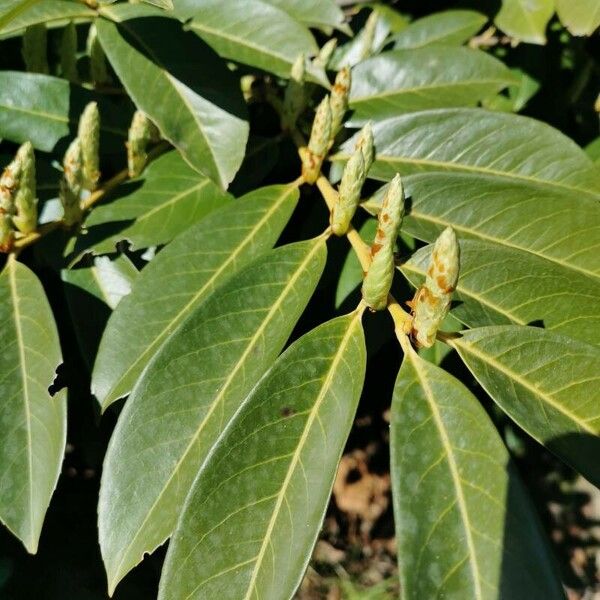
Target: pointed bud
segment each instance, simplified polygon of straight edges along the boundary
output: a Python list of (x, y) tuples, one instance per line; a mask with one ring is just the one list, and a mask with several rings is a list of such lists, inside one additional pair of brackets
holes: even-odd
[(83, 155), (79, 138), (75, 138), (66, 151), (63, 161), (64, 176), (60, 184), (60, 198), (64, 213), (63, 220), (67, 226), (71, 226), (81, 221), (82, 213), (80, 202), (80, 196), (82, 188), (83, 178)]
[(95, 25), (92, 24), (89, 30), (87, 42), (87, 50), (90, 60), (90, 74), (92, 82), (98, 85), (101, 85), (110, 82), (106, 60), (104, 52), (97, 37), (97, 31)]
[(307, 183), (314, 183), (317, 179), (319, 175), (323, 161), (327, 153), (328, 149), (331, 131), (331, 111), (330, 107), (329, 96), (325, 96), (319, 105), (316, 111), (308, 147), (302, 158), (303, 162), (302, 173), (304, 178)]
[(364, 126), (360, 132), (359, 137), (355, 146), (355, 150), (360, 148), (363, 154), (365, 165), (365, 172), (367, 175), (374, 161), (374, 141), (372, 129), (370, 122)]
[(129, 177), (134, 177), (140, 174), (143, 170), (148, 161), (147, 148), (149, 144), (158, 140), (159, 136), (158, 130), (143, 111), (137, 110), (134, 114), (128, 134), (127, 148)]
[(291, 130), (295, 125), (298, 118), (306, 106), (306, 97), (304, 89), (305, 67), (305, 57), (301, 53), (293, 65), (291, 72), (291, 77), (286, 88), (284, 97), (282, 127), (285, 130)]
[(35, 154), (31, 142), (26, 142), (19, 148), (14, 161), (18, 165), (19, 177), (18, 184), (14, 195), (15, 215), (13, 218), (13, 222), (16, 228), (22, 233), (27, 234), (35, 230), (37, 226), (37, 206), (36, 183)]
[(23, 36), (22, 45), (22, 55), (26, 68), (28, 72), (48, 74), (49, 70), (47, 58), (47, 36), (46, 27), (43, 23), (27, 27)]
[(77, 60), (76, 54), (77, 52), (77, 33), (75, 25), (72, 21), (63, 29), (60, 50), (60, 58), (62, 74), (63, 77), (72, 82), (78, 81)]
[(85, 108), (79, 120), (78, 137), (80, 141), (83, 164), (83, 188), (91, 191), (95, 189), (100, 178), (99, 163), (99, 153), (100, 119), (97, 102), (89, 102)]
[(404, 193), (400, 175), (396, 175), (389, 185), (378, 218), (378, 227), (375, 239), (371, 248), (372, 262), (363, 282), (362, 293), (365, 302), (373, 311), (386, 309), (395, 269), (394, 248), (401, 226), (404, 214)]
[(451, 227), (447, 227), (434, 243), (425, 283), (417, 292), (413, 300), (413, 307), (414, 315), (412, 327), (412, 334), (419, 346), (430, 347), (435, 343), (436, 334), (449, 309), (452, 295), (457, 283), (459, 273), (460, 251), (458, 241), (454, 231)]
[(379, 15), (377, 11), (373, 10), (369, 16), (361, 33), (361, 45), (360, 60), (363, 60), (372, 55)]
[(338, 197), (331, 214), (331, 227), (334, 234), (338, 236), (345, 235), (358, 206), (360, 199), (360, 192), (365, 179), (364, 156), (359, 148), (350, 158), (345, 166), (340, 185)]
[(337, 38), (332, 38), (321, 48), (317, 56), (313, 61), (313, 65), (317, 68), (321, 68), (325, 69), (328, 65), (335, 50), (337, 45)]
[(334, 85), (332, 87), (330, 104), (331, 108), (331, 139), (333, 139), (338, 132), (342, 124), (344, 115), (348, 109), (348, 98), (351, 85), (351, 72), (349, 67), (344, 67), (337, 73)]

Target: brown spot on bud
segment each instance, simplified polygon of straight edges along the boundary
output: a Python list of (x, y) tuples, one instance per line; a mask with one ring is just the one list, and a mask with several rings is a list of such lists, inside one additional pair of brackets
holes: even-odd
[(387, 223), (389, 220), (390, 219), (389, 214), (385, 213), (382, 216), (382, 220)]
[(374, 243), (371, 248), (371, 256), (374, 256), (381, 250), (382, 246), (382, 245), (378, 243)]

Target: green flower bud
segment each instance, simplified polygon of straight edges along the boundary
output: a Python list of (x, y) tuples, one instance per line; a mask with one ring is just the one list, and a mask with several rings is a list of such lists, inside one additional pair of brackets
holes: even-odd
[(83, 164), (83, 188), (91, 191), (95, 189), (100, 178), (99, 163), (99, 153), (100, 119), (97, 102), (89, 102), (85, 108), (79, 120), (78, 137), (80, 141)]
[(143, 171), (148, 159), (147, 148), (150, 143), (158, 140), (159, 136), (157, 128), (149, 119), (144, 112), (137, 110), (134, 114), (128, 134), (127, 148), (129, 177), (134, 177), (138, 175)]
[(66, 151), (63, 161), (63, 167), (64, 175), (60, 185), (60, 198), (64, 213), (63, 220), (67, 226), (71, 226), (81, 221), (82, 211), (80, 204), (80, 196), (83, 184), (83, 155), (81, 145), (79, 138), (75, 138)]
[(12, 221), (12, 216), (14, 212), (14, 192), (17, 186), (18, 174), (18, 167), (13, 160), (4, 170), (0, 178), (0, 252), (6, 253), (10, 252), (13, 246), (14, 238), (14, 225)]
[(47, 57), (47, 36), (46, 27), (43, 23), (27, 27), (23, 36), (22, 45), (22, 55), (26, 68), (27, 72), (41, 73), (45, 74), (49, 72)]
[(317, 108), (307, 149), (303, 154), (302, 159), (303, 164), (302, 169), (302, 173), (306, 182), (310, 183), (314, 183), (317, 179), (319, 175), (323, 161), (327, 153), (328, 149), (331, 131), (331, 111), (330, 107), (329, 96), (325, 96)]
[(365, 166), (363, 154), (358, 148), (346, 163), (339, 188), (338, 198), (333, 207), (331, 218), (331, 227), (334, 234), (338, 236), (345, 235), (358, 206), (360, 199), (360, 192), (365, 180)]
[(325, 69), (328, 65), (335, 50), (337, 45), (337, 38), (333, 38), (326, 42), (320, 50), (317, 56), (313, 61), (313, 65), (317, 68), (321, 68)]
[(360, 56), (360, 60), (363, 60), (369, 57), (373, 52), (373, 45), (379, 16), (376, 10), (373, 10), (370, 14), (361, 33), (362, 42)]
[(292, 67), (290, 80), (285, 91), (283, 107), (283, 117), (282, 128), (288, 130), (294, 127), (298, 118), (306, 106), (306, 98), (304, 89), (305, 67), (305, 57), (301, 53)]
[(7, 253), (11, 251), (14, 243), (14, 228), (10, 214), (6, 213), (3, 208), (0, 208), (0, 252)]
[(19, 177), (17, 186), (14, 195), (15, 216), (13, 218), (13, 222), (16, 228), (22, 233), (27, 234), (35, 230), (37, 226), (37, 216), (36, 178), (35, 157), (33, 147), (31, 142), (26, 142), (19, 148), (14, 161), (18, 166)]
[(374, 142), (372, 128), (370, 123), (367, 123), (362, 129), (355, 147), (356, 149), (360, 148), (363, 154), (365, 165), (365, 177), (374, 162)]
[(331, 139), (333, 139), (338, 132), (342, 124), (344, 115), (348, 109), (348, 98), (351, 85), (351, 72), (349, 67), (343, 67), (337, 74), (331, 93), (330, 105), (331, 109)]
[(95, 25), (92, 24), (89, 30), (87, 42), (87, 50), (90, 60), (90, 72), (91, 80), (96, 84), (104, 84), (110, 82), (110, 78), (108, 71), (105, 55), (97, 36), (97, 31)]
[(451, 227), (447, 227), (437, 239), (433, 248), (424, 285), (418, 290), (412, 302), (414, 314), (412, 328), (412, 334), (419, 346), (430, 347), (435, 343), (436, 334), (449, 309), (452, 295), (458, 280), (460, 256), (459, 244), (454, 231)]
[(60, 50), (60, 56), (62, 76), (68, 80), (74, 82), (78, 81), (77, 60), (76, 54), (77, 52), (77, 33), (75, 25), (72, 21), (63, 29)]
[(386, 308), (395, 269), (394, 246), (400, 230), (404, 214), (404, 193), (400, 175), (396, 174), (389, 186), (378, 217), (378, 227), (374, 242), (371, 247), (372, 262), (363, 282), (362, 291), (363, 299), (372, 311), (382, 310)]

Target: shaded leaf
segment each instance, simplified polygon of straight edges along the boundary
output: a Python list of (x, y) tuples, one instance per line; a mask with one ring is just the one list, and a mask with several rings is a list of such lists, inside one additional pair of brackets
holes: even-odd
[[(138, 108), (146, 112), (159, 128), (163, 136), (177, 147), (186, 161), (196, 170), (206, 175), (225, 188), (241, 164), (248, 135), (248, 124), (245, 120), (246, 110), (237, 80), (220, 59), (192, 33), (183, 33), (176, 20), (148, 17), (128, 20), (117, 25), (101, 19), (97, 23), (98, 37), (114, 69)], [(170, 44), (164, 44), (164, 39), (170, 39)]]
[(467, 366), (492, 398), (517, 424), (596, 485), (600, 485), (600, 464), (597, 459), (600, 448), (600, 384), (600, 350), (596, 347), (536, 327), (498, 326), (464, 331), (461, 337), (449, 340), (450, 345), (456, 349)]
[(394, 48), (413, 49), (436, 44), (461, 45), (478, 32), (487, 20), (486, 16), (475, 11), (467, 10), (447, 10), (428, 15), (415, 21), (393, 36)]
[[(454, 298), (456, 306), (451, 312), (454, 316), (470, 327), (501, 324), (513, 324), (526, 325), (533, 322), (541, 322), (545, 328), (593, 344), (599, 343), (600, 321), (600, 281), (585, 277), (554, 262), (545, 260), (531, 253), (496, 244), (471, 240), (460, 240), (460, 276)], [(399, 267), (416, 287), (423, 283), (431, 254), (431, 245), (419, 251)]]
[(354, 111), (351, 121), (355, 125), (371, 120), (385, 119), (406, 112), (440, 107), (463, 106), (474, 106), (480, 101), (494, 95), (503, 88), (516, 81), (514, 76), (503, 63), (482, 52), (465, 48), (440, 48), (436, 46), (411, 50), (399, 50), (383, 53), (360, 63), (353, 69), (350, 108)]
[(0, 354), (0, 394), (3, 403), (0, 424), (0, 479), (0, 519), (23, 543), (30, 553), (36, 552), (45, 514), (60, 473), (66, 439), (66, 405), (64, 391), (51, 396), (49, 390), (55, 377), (55, 370), (62, 363), (59, 339), (52, 313), (41, 284), (33, 272), (11, 255), (0, 275), (0, 318), (3, 348)]
[(117, 190), (118, 196), (108, 203), (97, 206), (84, 223), (86, 230), (78, 238), (77, 249), (91, 248), (96, 253), (115, 252), (115, 246), (119, 241), (128, 240), (134, 250), (167, 243), (190, 226), (204, 218), (208, 213), (229, 201), (232, 197), (223, 191), (213, 182), (190, 167), (177, 152), (170, 152), (151, 163), (140, 178), (121, 185)]
[(348, 27), (344, 25), (344, 15), (342, 11), (336, 4), (334, 0), (267, 0), (265, 1), (283, 10), (289, 14), (295, 19), (310, 27), (318, 27), (324, 29), (336, 28), (346, 32)]
[(546, 44), (545, 29), (554, 12), (554, 0), (502, 0), (502, 6), (495, 18), (495, 24), (505, 33), (518, 40), (535, 44)]
[[(221, 287), (195, 311), (176, 334), (172, 335), (145, 371), (124, 408), (110, 443), (104, 465), (99, 507), (100, 544), (108, 576), (110, 594), (121, 578), (142, 559), (145, 552), (150, 552), (171, 535), (186, 496), (198, 471), (215, 443), (249, 392), (278, 355), (319, 280), (326, 258), (325, 237), (282, 247), (260, 257)], [(136, 497), (135, 506), (127, 500)]]
[(561, 583), (556, 575), (552, 557), (532, 507), (509, 460), (509, 455), (492, 423), (475, 397), (456, 379), (441, 369), (421, 359), (410, 349), (405, 356), (395, 387), (391, 413), (391, 468), (398, 549), (401, 589), (406, 600), (445, 597), (488, 599), (507, 598), (523, 600), (535, 597), (564, 598)]
[(273, 186), (257, 190), (234, 202), (227, 204), (181, 234), (142, 271), (131, 294), (120, 305), (110, 318), (101, 342), (92, 380), (92, 391), (104, 408), (129, 393), (147, 363), (175, 330), (216, 288), (243, 266), (273, 245), (290, 217), (298, 198), (298, 188), (291, 186)]
[(556, 10), (562, 23), (575, 36), (590, 35), (600, 26), (600, 4), (595, 0), (579, 0), (575, 2), (571, 0), (555, 0), (556, 4)]
[[(224, 595), (234, 598), (291, 598), (299, 584), (306, 568), (326, 510), (338, 463), (352, 424), (364, 380), (366, 353), (359, 312), (327, 322), (300, 338), (278, 360), (246, 400), (229, 428), (219, 441), (195, 482), (172, 540), (163, 572), (159, 598), (212, 598)], [(224, 544), (222, 540), (235, 540), (234, 545)]]

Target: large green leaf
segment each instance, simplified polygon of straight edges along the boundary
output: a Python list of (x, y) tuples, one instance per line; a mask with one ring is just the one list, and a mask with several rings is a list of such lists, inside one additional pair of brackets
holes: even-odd
[(596, 485), (600, 485), (600, 436), (600, 350), (596, 347), (537, 327), (497, 326), (464, 331), (461, 336), (449, 341), (484, 388), (503, 410), (528, 433), (558, 455)]
[(177, 147), (186, 161), (196, 170), (208, 176), (224, 188), (231, 181), (242, 161), (248, 134), (248, 124), (245, 120), (246, 111), (237, 80), (222, 61), (195, 34), (182, 32), (180, 24), (173, 19), (150, 17), (128, 20), (117, 25), (99, 18), (97, 24), (98, 36), (104, 50), (121, 81), (137, 106), (149, 115), (159, 128), (163, 136)]
[(181, 234), (142, 271), (130, 296), (125, 299), (111, 317), (101, 342), (92, 380), (93, 393), (104, 407), (130, 392), (144, 367), (171, 334), (210, 293), (240, 268), (273, 245), (290, 217), (298, 198), (297, 186), (273, 186), (257, 190), (213, 213)]
[(516, 81), (515, 77), (503, 63), (482, 52), (465, 48), (433, 47), (386, 52), (360, 63), (353, 69), (350, 107), (353, 111), (352, 124), (359, 124), (369, 120), (380, 120), (408, 112), (440, 107), (463, 106), (474, 106), (483, 99), (492, 97), (503, 88)]
[[(515, 324), (526, 325), (533, 322), (542, 322), (544, 327), (589, 343), (596, 344), (600, 342), (600, 280), (583, 276), (554, 262), (545, 260), (531, 253), (496, 244), (472, 240), (460, 240), (460, 275), (455, 297), (457, 306), (453, 309), (452, 314), (470, 327), (500, 324)], [(420, 250), (401, 266), (402, 272), (417, 286), (422, 285), (431, 256), (431, 245)]]
[[(80, 114), (87, 103), (93, 100), (99, 100), (98, 96), (83, 88), (72, 84), (61, 78), (40, 74), (11, 71), (0, 71), (0, 137), (18, 143), (22, 143), (29, 140), (37, 149), (49, 152), (53, 150), (59, 141), (75, 135)], [(101, 128), (104, 133), (109, 135), (122, 146), (127, 128), (120, 126), (130, 113), (122, 108), (116, 111), (112, 102), (106, 100), (100, 103)]]
[(344, 14), (334, 0), (265, 0), (270, 4), (276, 6), (289, 14), (295, 19), (311, 27), (317, 27), (325, 29), (337, 28), (347, 32), (347, 26), (344, 26)]
[(171, 535), (192, 482), (211, 449), (246, 396), (280, 352), (319, 280), (326, 258), (325, 237), (278, 248), (260, 257), (220, 288), (192, 314), (179, 331), (172, 336), (145, 371), (124, 408), (113, 436), (105, 459), (99, 505), (99, 536), (111, 593), (118, 581), (141, 560), (145, 552), (150, 552)]
[(537, 44), (546, 44), (545, 29), (554, 12), (554, 0), (502, 0), (502, 6), (495, 19), (495, 24), (508, 35), (522, 41)]
[(42, 286), (34, 273), (11, 255), (0, 275), (0, 318), (3, 348), (0, 354), (0, 396), (2, 400), (2, 418), (0, 422), (0, 519), (24, 544), (29, 552), (36, 553), (45, 513), (60, 473), (66, 439), (66, 405), (64, 391), (51, 396), (49, 390), (55, 377), (56, 368), (62, 363), (59, 340), (53, 316)]
[(486, 16), (475, 11), (467, 10), (446, 10), (429, 15), (417, 20), (402, 30), (393, 37), (394, 48), (401, 48), (405, 49), (418, 48), (434, 44), (461, 45), (480, 30), (487, 20)]
[(182, 19), (192, 19), (188, 27), (215, 49), (221, 56), (271, 72), (284, 77), (288, 77), (294, 62), (301, 53), (307, 56), (316, 54), (318, 50), (315, 40), (305, 26), (296, 21), (285, 11), (262, 0), (247, 0), (243, 2), (236, 0), (203, 0), (199, 3), (195, 0), (175, 0), (176, 12)]
[(66, 23), (70, 20), (83, 19), (94, 17), (97, 13), (82, 3), (63, 0), (41, 0), (33, 1), (29, 0), (21, 3), (21, 8), (9, 17), (9, 13), (0, 13), (0, 38), (8, 37), (22, 33), (25, 28), (32, 25), (43, 23), (48, 27), (62, 22)]
[[(600, 200), (600, 173), (583, 151), (575, 143), (558, 131), (538, 121), (521, 116), (467, 108), (450, 108), (417, 112), (378, 122), (373, 127), (376, 151), (376, 160), (368, 175), (376, 179), (391, 180), (397, 171), (404, 174), (422, 171), (455, 171), (532, 183), (576, 192), (577, 197), (587, 196)], [(344, 144), (333, 160), (346, 160), (357, 140), (356, 135)]]
[(203, 218), (210, 212), (230, 200), (231, 196), (223, 191), (213, 182), (190, 167), (177, 152), (171, 152), (154, 161), (140, 178), (119, 186), (116, 198), (94, 209), (85, 223), (85, 229), (78, 239), (77, 248), (91, 248), (97, 253), (114, 252), (116, 243), (127, 239), (135, 249), (167, 243), (187, 228)]
[(338, 462), (351, 427), (363, 384), (366, 354), (359, 312), (327, 322), (299, 339), (279, 359), (250, 395), (219, 442), (194, 483), (170, 546), (163, 573), (159, 595), (160, 599), (201, 598), (256, 598), (279, 600), (292, 597), (302, 578), (326, 510)]
[(510, 462), (508, 453), (485, 411), (463, 384), (441, 369), (425, 361), (410, 349), (405, 356), (395, 387), (391, 413), (391, 470), (402, 595), (405, 600), (437, 598), (492, 600), (503, 598), (518, 600), (564, 598), (560, 581), (555, 573), (552, 558), (531, 505)]
[(590, 35), (600, 26), (600, 4), (595, 0), (555, 0), (557, 13), (562, 23), (575, 36)]
[(597, 248), (600, 241), (600, 207), (599, 202), (558, 189), (554, 191), (544, 187), (493, 178), (461, 174), (430, 173), (426, 175), (415, 175), (406, 179), (406, 188), (411, 200), (410, 212), (404, 223), (405, 230), (420, 239), (432, 242), (446, 226), (452, 225), (460, 237), (476, 239), (512, 248), (525, 250), (577, 273), (596, 279), (600, 276), (600, 266), (597, 259)]

